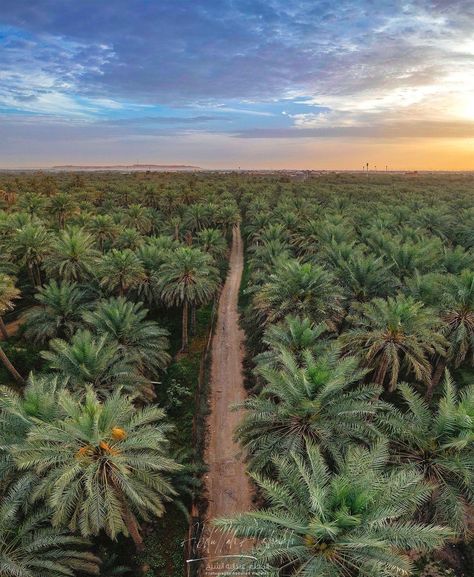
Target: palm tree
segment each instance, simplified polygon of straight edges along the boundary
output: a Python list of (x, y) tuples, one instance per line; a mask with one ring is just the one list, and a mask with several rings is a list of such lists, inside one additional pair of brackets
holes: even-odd
[(172, 459), (181, 465), (180, 469), (172, 474), (171, 478), (176, 494), (173, 501), (174, 507), (181, 512), (188, 522), (191, 522), (190, 508), (193, 500), (198, 498), (203, 487), (202, 477), (207, 470), (207, 466), (202, 463), (195, 462), (194, 457), (194, 448), (185, 447), (172, 451)]
[(44, 207), (45, 203), (45, 199), (39, 194), (32, 192), (26, 192), (20, 196), (18, 203), (18, 207), (28, 213), (30, 217), (38, 216), (42, 211)]
[(411, 276), (417, 271), (421, 273), (430, 272), (435, 268), (435, 264), (442, 258), (441, 249), (441, 243), (427, 239), (417, 241), (391, 241), (387, 256), (392, 264), (394, 272), (400, 279), (404, 280), (407, 276)]
[(414, 465), (429, 484), (435, 488), (428, 507), (423, 508), (421, 516), (450, 526), (459, 534), (465, 537), (468, 533), (470, 509), (474, 504), (474, 473), (473, 469), (474, 449), (474, 386), (470, 386), (459, 393), (448, 372), (446, 372), (443, 394), (434, 413), (430, 409), (429, 405), (408, 384), (400, 384), (399, 388), (404, 404), (405, 412), (398, 412), (395, 417), (391, 414), (388, 422), (390, 426), (389, 433), (393, 440), (395, 456), (399, 462)]
[(273, 273), (269, 275), (268, 280), (254, 296), (254, 305), (264, 324), (276, 322), (290, 314), (308, 317), (314, 322), (325, 322), (331, 330), (335, 330), (335, 321), (341, 312), (341, 290), (335, 280), (334, 275), (324, 268), (310, 263), (301, 264), (298, 260), (290, 260), (279, 264)]
[(26, 513), (22, 510), (21, 503), (26, 499), (26, 495), (13, 490), (6, 494), (0, 505), (0, 576), (5, 577), (49, 577), (72, 576), (79, 572), (94, 575), (99, 575), (99, 566), (100, 560), (92, 553), (85, 549), (91, 545), (86, 539), (71, 535), (65, 528), (53, 528), (50, 524), (50, 510), (42, 505)]
[(119, 296), (125, 296), (128, 290), (138, 287), (145, 277), (145, 270), (138, 256), (130, 249), (121, 250), (113, 249), (104, 255), (99, 268), (99, 272), (100, 284), (110, 292), (118, 292)]
[(21, 392), (14, 391), (9, 387), (0, 387), (0, 436), (1, 440), (0, 453), (0, 484), (5, 488), (20, 477), (20, 475), (14, 463), (11, 452), (12, 447), (23, 442), (33, 425), (45, 422), (52, 422), (59, 417), (60, 413), (57, 400), (57, 392), (66, 385), (61, 378), (48, 375), (39, 376), (31, 374)]
[(395, 391), (401, 368), (429, 387), (431, 380), (431, 371), (430, 357), (436, 353), (444, 355), (446, 342), (440, 331), (442, 323), (432, 309), (424, 307), (422, 303), (403, 295), (386, 299), (377, 298), (367, 303), (355, 306), (355, 312), (347, 318), (354, 327), (341, 335), (340, 339), (346, 351), (353, 355), (360, 355), (364, 365), (375, 371), (374, 382), (380, 385), (386, 385), (390, 392)]
[(73, 336), (69, 342), (58, 338), (52, 339), (49, 344), (50, 350), (41, 352), (42, 358), (46, 360), (49, 368), (59, 373), (73, 390), (82, 391), (86, 385), (90, 384), (103, 394), (115, 385), (120, 384), (130, 388), (142, 381), (138, 376), (133, 365), (121, 356), (117, 346), (111, 342), (108, 336), (104, 334), (96, 337), (86, 330), (79, 330)]
[(272, 222), (272, 218), (267, 206), (264, 210), (252, 211), (252, 216), (250, 220), (246, 223), (244, 231), (245, 237), (249, 240), (253, 240), (254, 236), (261, 230)]
[(445, 283), (444, 291), (441, 297), (441, 318), (443, 322), (442, 332), (448, 342), (446, 357), (440, 357), (434, 372), (431, 384), (433, 389), (439, 382), (448, 362), (457, 368), (467, 359), (470, 365), (474, 366), (474, 272), (465, 269), (459, 276), (454, 276)]
[(320, 444), (323, 451), (336, 460), (340, 457), (343, 448), (351, 441), (367, 442), (377, 437), (377, 430), (369, 420), (374, 418), (377, 411), (386, 406), (377, 399), (382, 389), (374, 385), (367, 385), (353, 388), (354, 383), (362, 379), (366, 372), (358, 369), (358, 359), (350, 357), (340, 360), (338, 348), (334, 348), (316, 358), (308, 351), (303, 353), (304, 363), (301, 367), (297, 357), (287, 351), (280, 351), (280, 364), (276, 368), (261, 366), (255, 371), (267, 382), (258, 396), (248, 398), (241, 406), (245, 412), (242, 420), (236, 431), (236, 436), (250, 457), (250, 467), (258, 470), (266, 467), (274, 455), (290, 451), (303, 452), (306, 440)]
[(259, 245), (263, 243), (269, 243), (277, 241), (281, 241), (287, 243), (290, 241), (290, 233), (283, 225), (279, 223), (269, 224), (260, 230), (255, 231), (252, 237), (252, 245)]
[(254, 287), (263, 284), (274, 271), (279, 264), (287, 261), (291, 257), (290, 246), (285, 242), (281, 240), (270, 240), (257, 245), (252, 245), (249, 249), (249, 264), (252, 272), (251, 279), (253, 286), (249, 288), (249, 292), (254, 292)]
[(449, 230), (452, 228), (453, 224), (452, 216), (449, 214), (440, 210), (440, 207), (434, 207), (426, 206), (421, 208), (412, 217), (416, 225), (422, 226), (429, 231), (430, 234), (440, 236), (441, 238), (445, 238)]
[(333, 222), (327, 218), (320, 223), (318, 239), (323, 245), (332, 243), (337, 244), (349, 244), (354, 238), (354, 231), (352, 225), (344, 218), (339, 218), (333, 219)]
[(20, 298), (20, 290), (16, 288), (14, 279), (6, 274), (0, 272), (0, 331), (4, 339), (7, 340), (9, 336), (3, 320), (4, 313), (14, 309), (14, 300)]
[(105, 245), (107, 242), (111, 243), (116, 237), (118, 233), (118, 228), (113, 219), (110, 215), (104, 215), (100, 214), (91, 218), (87, 224), (87, 228), (91, 233), (95, 239), (99, 249), (103, 253), (105, 249)]
[(150, 216), (150, 212), (148, 208), (138, 204), (133, 204), (128, 207), (123, 219), (125, 225), (130, 228), (135, 228), (140, 234), (144, 235), (149, 233), (151, 229), (152, 224)]
[[(159, 243), (147, 242), (136, 249), (136, 254), (142, 265), (144, 270), (144, 275), (135, 290), (139, 298), (146, 301), (151, 304), (157, 299), (155, 283), (157, 273), (160, 267), (167, 258), (167, 253), (175, 247), (169, 249), (160, 247)], [(161, 237), (156, 237), (153, 239), (146, 239), (150, 241)]]
[(94, 237), (81, 228), (75, 227), (70, 227), (63, 231), (53, 245), (50, 253), (45, 260), (44, 266), (48, 275), (57, 277), (66, 282), (76, 282), (84, 280), (91, 276), (92, 272), (98, 261), (99, 253), (94, 248)]
[(49, 209), (52, 215), (54, 215), (57, 219), (59, 228), (64, 230), (66, 219), (67, 217), (74, 213), (76, 207), (70, 195), (66, 193), (59, 193), (52, 197), (49, 203)]
[(38, 305), (31, 308), (22, 315), (25, 326), (25, 337), (39, 343), (43, 344), (54, 338), (65, 338), (69, 339), (82, 324), (82, 313), (86, 305), (87, 293), (75, 283), (63, 282), (59, 283), (55, 280), (51, 280), (48, 284), (40, 288), (35, 297)]
[(202, 305), (210, 301), (216, 292), (219, 284), (219, 277), (211, 256), (196, 248), (186, 247), (180, 247), (170, 254), (159, 270), (157, 282), (158, 291), (164, 303), (168, 306), (182, 306), (182, 351), (186, 351), (189, 345), (188, 332), (189, 307)]
[(412, 277), (408, 278), (404, 281), (403, 292), (418, 301), (423, 302), (426, 306), (434, 308), (438, 307), (440, 302), (443, 286), (446, 281), (446, 274), (436, 273), (419, 274), (417, 271)]
[(0, 274), (4, 274), (11, 275), (17, 273), (17, 268), (11, 260), (11, 255), (6, 252), (7, 248), (3, 245), (5, 244), (0, 240), (0, 247), (2, 250), (2, 254), (0, 254)]
[[(2, 317), (8, 310), (12, 310), (14, 306), (13, 301), (20, 297), (20, 291), (15, 286), (15, 282), (10, 276), (0, 273), (0, 330), (4, 339), (7, 340), (9, 336)], [(12, 364), (2, 347), (0, 345), (0, 360), (5, 367), (15, 380), (15, 381), (23, 385), (24, 381), (23, 378)]]
[(94, 311), (86, 311), (83, 316), (84, 320), (96, 334), (108, 336), (110, 343), (117, 348), (119, 354), (128, 364), (136, 366), (140, 372), (155, 376), (169, 364), (171, 358), (168, 352), (169, 345), (168, 338), (169, 332), (160, 327), (156, 321), (146, 320), (148, 312), (140, 303), (133, 303), (121, 297), (112, 298), (107, 301), (100, 301)]
[(266, 345), (267, 350), (255, 357), (254, 361), (258, 367), (268, 367), (275, 368), (281, 364), (281, 360), (284, 353), (288, 352), (292, 354), (299, 367), (304, 366), (305, 354), (308, 350), (316, 357), (327, 349), (329, 342), (320, 337), (327, 332), (327, 327), (325, 323), (313, 324), (310, 319), (291, 316), (289, 316), (279, 323), (268, 325), (262, 338), (262, 342)]
[(28, 224), (41, 224), (41, 221), (35, 217), (30, 217), (30, 215), (24, 212), (14, 212), (10, 213), (0, 212), (0, 231), (2, 240), (6, 241), (11, 239), (16, 232)]
[(15, 439), (24, 438), (33, 424), (41, 422), (52, 422), (58, 415), (57, 394), (63, 388), (65, 383), (59, 376), (45, 375), (38, 375), (32, 373), (21, 393), (6, 387), (0, 387), (0, 427), (3, 441), (8, 435)]
[(316, 253), (319, 249), (321, 221), (317, 218), (310, 218), (302, 223), (299, 231), (294, 234), (293, 239), (293, 243), (298, 250), (298, 254), (303, 254), (310, 255)]
[[(305, 258), (317, 258), (317, 261), (325, 265), (330, 270), (337, 274), (342, 265), (350, 260), (358, 258), (363, 258), (364, 254), (359, 245), (357, 245), (354, 241), (337, 243), (337, 242), (332, 241), (322, 246), (316, 257), (310, 255)], [(365, 266), (362, 262), (361, 267)]]
[(26, 266), (30, 280), (33, 286), (38, 287), (42, 285), (41, 272), (41, 266), (46, 256), (49, 254), (51, 246), (51, 235), (42, 225), (38, 224), (29, 223), (16, 230), (9, 242), (10, 251), (14, 259), (22, 266)]
[(347, 577), (353, 575), (372, 577), (399, 575), (408, 575), (412, 569), (412, 562), (408, 554), (411, 550), (426, 552), (441, 546), (450, 533), (446, 528), (415, 523), (408, 518), (412, 510), (427, 500), (431, 489), (422, 482), (422, 476), (411, 469), (386, 471), (385, 467), (388, 457), (386, 446), (380, 445), (369, 450), (358, 447), (350, 447), (336, 474), (332, 475), (315, 445), (308, 443), (305, 456), (293, 453), (275, 458), (273, 462), (277, 477), (272, 479), (253, 474), (253, 479), (262, 490), (268, 504), (265, 509), (242, 514), (233, 518), (217, 520), (216, 525), (242, 539), (251, 539), (254, 545), (239, 562), (245, 564), (246, 555), (252, 555), (250, 563), (271, 574), (289, 576)]
[(472, 255), (472, 251), (465, 250), (463, 247), (458, 245), (453, 248), (443, 247), (443, 254), (444, 259), (443, 263), (443, 267), (449, 274), (459, 274), (466, 269), (474, 269), (474, 256)]
[(124, 228), (117, 236), (114, 242), (114, 248), (121, 250), (126, 249), (130, 249), (134, 251), (138, 249), (144, 242), (144, 237), (139, 231), (134, 228)]
[(226, 198), (222, 205), (219, 207), (216, 220), (221, 227), (223, 231), (224, 236), (227, 238), (230, 232), (234, 226), (237, 226), (240, 221), (240, 217), (239, 210), (234, 198)]
[(158, 236), (151, 236), (146, 239), (147, 244), (154, 247), (158, 249), (163, 253), (167, 253), (168, 252), (173, 251), (179, 247), (180, 243), (171, 236), (169, 235), (162, 235)]
[(52, 522), (54, 528), (67, 525), (72, 532), (79, 531), (83, 537), (96, 535), (103, 530), (114, 540), (121, 533), (131, 536), (139, 550), (144, 549), (137, 517), (148, 520), (150, 515), (161, 517), (164, 512), (164, 502), (175, 493), (165, 475), (177, 470), (179, 466), (166, 456), (168, 449), (166, 435), (171, 428), (164, 420), (164, 412), (155, 405), (139, 410), (118, 390), (101, 402), (90, 388), (84, 399), (79, 400), (64, 390), (58, 395), (58, 403), (64, 413), (64, 418), (51, 424), (42, 424), (31, 429), (26, 442), (14, 449), (15, 459), (21, 469), (36, 471), (41, 478), (33, 496), (34, 500), (44, 498), (53, 511)]
[(185, 221), (186, 225), (193, 233), (201, 231), (207, 227), (210, 223), (209, 212), (209, 208), (207, 205), (200, 203), (196, 203), (189, 206), (186, 211), (185, 216)]
[(205, 252), (211, 255), (217, 262), (224, 257), (227, 251), (227, 244), (220, 230), (213, 228), (206, 228), (197, 233), (197, 242), (200, 248)]
[(349, 292), (350, 298), (360, 302), (365, 302), (376, 297), (384, 297), (390, 292), (394, 292), (395, 284), (395, 280), (390, 272), (390, 268), (385, 265), (381, 257), (377, 258), (356, 253), (351, 255), (348, 260), (341, 261), (336, 272), (340, 280), (341, 285)]
[(175, 214), (175, 215), (168, 219), (168, 225), (165, 230), (171, 235), (176, 242), (180, 241), (183, 223), (182, 218), (179, 214)]

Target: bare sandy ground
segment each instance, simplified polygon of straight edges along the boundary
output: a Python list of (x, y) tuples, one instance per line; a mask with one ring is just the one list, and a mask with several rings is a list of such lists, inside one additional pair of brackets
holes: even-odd
[(233, 234), (233, 241), (230, 259), (230, 269), (219, 301), (217, 325), (212, 345), (212, 357), (210, 399), (211, 414), (208, 419), (209, 436), (206, 457), (209, 471), (205, 479), (209, 502), (201, 554), (210, 561), (204, 564), (203, 575), (209, 577), (222, 574), (226, 572), (217, 570), (225, 560), (225, 556), (238, 555), (242, 548), (241, 544), (228, 535), (223, 535), (211, 528), (211, 520), (220, 517), (226, 517), (249, 510), (252, 504), (252, 493), (250, 484), (238, 445), (233, 440), (234, 429), (241, 418), (241, 412), (231, 411), (230, 406), (243, 400), (246, 395), (243, 383), (243, 371), (242, 367), (244, 334), (239, 326), (238, 297), (243, 267), (243, 251), (240, 230), (235, 228)]

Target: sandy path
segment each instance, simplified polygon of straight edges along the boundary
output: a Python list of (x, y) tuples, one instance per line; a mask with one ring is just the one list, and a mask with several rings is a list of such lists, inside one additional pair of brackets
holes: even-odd
[(211, 561), (221, 559), (221, 556), (238, 554), (242, 546), (229, 537), (221, 535), (209, 528), (209, 522), (216, 517), (225, 517), (251, 509), (251, 488), (240, 453), (239, 447), (233, 440), (233, 432), (241, 417), (241, 412), (230, 411), (230, 406), (243, 400), (246, 396), (243, 384), (243, 372), (242, 368), (244, 335), (239, 326), (238, 298), (243, 266), (243, 251), (240, 230), (236, 227), (233, 232), (233, 241), (230, 259), (230, 268), (219, 302), (217, 324), (212, 344), (212, 359), (210, 401), (211, 413), (208, 419), (209, 439), (206, 456), (209, 471), (205, 478), (209, 502), (202, 549), (203, 556), (207, 557), (210, 562), (204, 563), (203, 574), (207, 577), (222, 574)]

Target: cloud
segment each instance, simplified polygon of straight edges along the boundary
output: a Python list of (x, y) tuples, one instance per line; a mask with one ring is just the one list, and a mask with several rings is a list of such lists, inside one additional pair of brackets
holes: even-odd
[(411, 138), (448, 139), (457, 138), (474, 139), (474, 122), (453, 122), (421, 121), (416, 123), (408, 122), (399, 122), (395, 124), (380, 124), (348, 126), (328, 126), (316, 128), (305, 128), (255, 129), (239, 132), (235, 136), (242, 138), (314, 138), (318, 139), (337, 138), (355, 138), (386, 139), (390, 140), (402, 138)]
[(146, 2), (142, 0), (116, 0), (112, 3), (87, 0), (72, 2), (41, 0), (31, 3), (3, 0), (1, 17), (6, 23), (30, 34), (29, 44), (20, 49), (30, 56), (35, 54), (43, 38), (54, 39), (65, 46), (65, 51), (47, 44), (35, 60), (43, 60), (51, 72), (77, 85), (76, 89), (86, 95), (107, 93), (110, 97), (153, 103), (187, 103), (203, 99), (242, 98), (266, 99), (279, 98), (297, 93), (323, 98), (330, 95), (348, 96), (381, 86), (422, 84), (441, 79), (452, 62), (469, 56), (469, 52), (458, 48), (459, 32), (472, 39), (473, 9), (469, 2), (411, 2), (403, 3), (343, 0), (335, 6), (331, 2), (313, 0), (217, 1)]
[(221, 116), (201, 115), (196, 116), (153, 116), (126, 118), (122, 118), (107, 120), (100, 123), (96, 123), (96, 125), (121, 127), (125, 126), (144, 127), (151, 127), (163, 125), (200, 125), (215, 121), (221, 121), (226, 118)]
[(50, 134), (60, 141), (74, 137), (80, 144), (102, 136), (103, 142), (185, 134), (198, 132), (205, 136), (227, 135), (226, 143), (238, 138), (274, 139), (371, 138), (470, 138), (474, 116), (474, 5), (471, 0), (407, 0), (403, 2), (362, 0), (208, 0), (159, 1), (131, 0), (65, 2), (61, 0), (3, 0), (0, 16), (0, 111), (11, 120), (0, 129), (12, 143), (18, 135)]

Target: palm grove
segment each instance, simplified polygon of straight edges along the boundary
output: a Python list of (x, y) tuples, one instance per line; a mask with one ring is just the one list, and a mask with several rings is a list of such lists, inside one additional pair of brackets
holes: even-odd
[(249, 396), (243, 405), (246, 413), (235, 434), (247, 454), (247, 465), (257, 488), (258, 510), (218, 521), (218, 525), (254, 542), (253, 552), (265, 574), (323, 577), (418, 575), (470, 574), (473, 562), (471, 540), (473, 503), (474, 435), (474, 217), (472, 177), (427, 177), (413, 181), (406, 177), (333, 175), (294, 182), (286, 178), (250, 180), (239, 191), (247, 255), (247, 267), (243, 317), (250, 352), (248, 380)]
[[(44, 577), (91, 574), (112, 575), (126, 574), (126, 567), (108, 564), (110, 554), (101, 559), (99, 553), (121, 535), (132, 539), (138, 552), (144, 550), (142, 524), (164, 514), (166, 503), (180, 502), (185, 513), (193, 484), (192, 456), (185, 454), (178, 458), (169, 438), (175, 435), (172, 424), (157, 401), (161, 381), (175, 354), (185, 356), (195, 330), (197, 310), (215, 299), (224, 271), (228, 239), (238, 216), (237, 204), (229, 195), (195, 189), (194, 181), (179, 183), (160, 178), (108, 176), (88, 179), (77, 175), (23, 177), (5, 179), (0, 216), (0, 327), (2, 334), (0, 357), (6, 372), (0, 394), (0, 575), (9, 577)], [(170, 343), (170, 332), (162, 324), (181, 326), (181, 343)], [(18, 319), (7, 326), (2, 317), (16, 311)], [(172, 383), (178, 397), (184, 387)], [(9, 336), (10, 328), (18, 329), (18, 335)]]
[(0, 574), (21, 577), (112, 573), (100, 553), (120, 535), (130, 536), (139, 551), (143, 548), (143, 525), (163, 515), (168, 503), (190, 504), (183, 487), (197, 486), (190, 455), (174, 457), (169, 444), (177, 433), (157, 399), (172, 397), (177, 385), (163, 392), (160, 383), (177, 358), (187, 354), (196, 327), (198, 310), (214, 300), (223, 277), (231, 229), (241, 218), (246, 247), (246, 277), (242, 315), (248, 338), (248, 396), (245, 416), (237, 431), (256, 490), (256, 511), (218, 522), (219, 526), (254, 539), (254, 553), (266, 573), (279, 575), (338, 576), (430, 575), (433, 564), (447, 564), (442, 552), (447, 542), (458, 552), (450, 562), (459, 572), (469, 553), (473, 496), (474, 366), (474, 209), (470, 177), (382, 177), (318, 176), (300, 182), (283, 175), (67, 175), (4, 177), (0, 218), (0, 316), (19, 316), (19, 335), (10, 337), (7, 323), (0, 319), (5, 385), (0, 392)]

